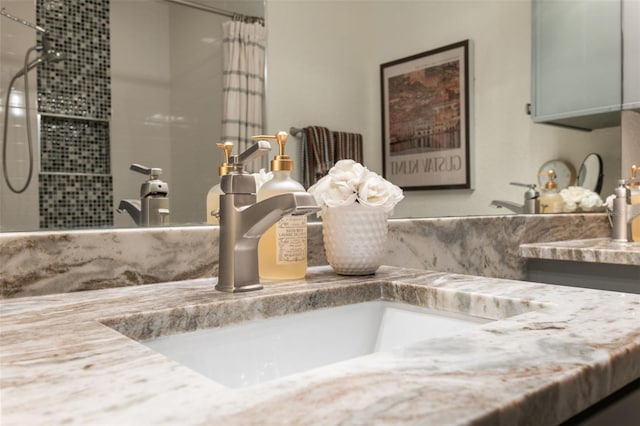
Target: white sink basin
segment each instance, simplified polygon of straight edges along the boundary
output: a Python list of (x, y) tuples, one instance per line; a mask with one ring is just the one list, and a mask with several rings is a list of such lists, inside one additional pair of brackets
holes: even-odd
[(488, 322), (488, 320), (438, 311), (395, 302), (374, 301), (240, 323), (220, 328), (207, 329), (161, 337), (141, 343), (228, 387), (240, 388), (286, 376), (344, 360), (408, 345), (428, 338), (440, 336)]

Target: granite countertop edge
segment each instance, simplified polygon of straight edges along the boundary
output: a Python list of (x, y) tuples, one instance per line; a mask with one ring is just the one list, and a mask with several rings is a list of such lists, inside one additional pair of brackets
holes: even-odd
[(549, 242), (544, 242), (521, 244), (519, 247), (519, 253), (521, 257), (536, 259), (574, 261), (596, 263), (605, 263), (625, 265), (640, 265), (640, 243), (636, 242), (616, 242), (609, 238), (595, 238), (591, 239), (583, 239)]

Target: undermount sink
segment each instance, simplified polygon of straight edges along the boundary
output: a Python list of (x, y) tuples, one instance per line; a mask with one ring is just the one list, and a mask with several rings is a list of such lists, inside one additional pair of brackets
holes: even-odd
[(441, 336), (489, 322), (481, 318), (418, 307), (398, 302), (374, 301), (323, 309), (230, 325), (219, 328), (206, 329), (161, 337), (141, 342), (148, 347), (228, 387), (241, 388), (261, 383), (337, 362), (405, 346), (429, 338)]

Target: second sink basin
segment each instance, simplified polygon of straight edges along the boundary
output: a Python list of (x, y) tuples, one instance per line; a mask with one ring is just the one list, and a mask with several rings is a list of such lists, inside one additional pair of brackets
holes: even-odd
[(397, 302), (375, 301), (311, 311), (266, 319), (256, 320), (227, 326), (165, 336), (141, 342), (145, 345), (228, 387), (239, 388), (253, 385), (348, 359), (404, 346), (433, 337), (441, 336), (488, 322), (486, 319), (419, 307)]

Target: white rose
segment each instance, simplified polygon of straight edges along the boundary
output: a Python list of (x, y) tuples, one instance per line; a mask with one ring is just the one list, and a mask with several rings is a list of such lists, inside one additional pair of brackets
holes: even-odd
[(598, 194), (585, 188), (573, 186), (561, 190), (560, 192), (565, 204), (565, 211), (575, 211), (579, 207), (587, 211), (594, 210), (602, 206), (602, 201)]
[(363, 176), (367, 170), (364, 166), (352, 160), (340, 160), (329, 171), (328, 175), (336, 185), (346, 187), (351, 189), (355, 194)]
[(612, 194), (607, 197), (605, 202), (604, 204), (607, 209), (611, 211), (613, 211), (613, 203), (615, 198), (616, 198), (615, 194)]
[(317, 216), (321, 216), (330, 207), (346, 206), (358, 202), (365, 205), (382, 207), (387, 214), (391, 213), (398, 202), (403, 199), (402, 190), (360, 164), (352, 160), (340, 160), (330, 169), (329, 173), (308, 189), (307, 191), (313, 195), (321, 209)]
[(387, 214), (391, 213), (394, 207), (403, 197), (401, 189), (387, 181), (376, 173), (368, 170), (364, 177), (362, 182), (358, 189), (358, 201), (363, 204), (373, 207), (381, 207)]
[(584, 210), (589, 211), (595, 210), (601, 207), (603, 203), (601, 199), (597, 194), (591, 192), (585, 196), (582, 200), (580, 204)]
[(354, 189), (344, 182), (336, 182), (328, 175), (319, 180), (316, 184), (313, 185), (306, 191), (312, 194), (321, 208), (321, 212), (318, 213), (318, 216), (322, 216), (327, 207), (334, 207), (352, 204), (356, 201), (356, 194)]

